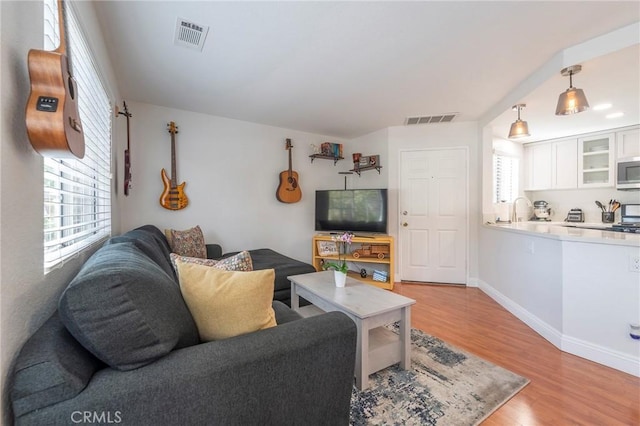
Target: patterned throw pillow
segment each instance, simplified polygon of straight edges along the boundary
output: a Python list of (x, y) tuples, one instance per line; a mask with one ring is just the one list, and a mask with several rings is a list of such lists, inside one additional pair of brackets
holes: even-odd
[(172, 252), (182, 256), (201, 258), (205, 259), (207, 253), (203, 234), (201, 229), (198, 225), (193, 228), (182, 231), (171, 229), (171, 244)]
[(232, 256), (227, 258), (221, 259), (214, 265), (215, 268), (230, 271), (253, 271), (252, 259), (248, 251), (242, 251)]
[(181, 256), (175, 253), (170, 254), (171, 260), (177, 275), (178, 271), (178, 262), (195, 264), (212, 267), (222, 270), (233, 271), (253, 271), (252, 259), (248, 251), (243, 251), (233, 256), (220, 260), (196, 258), (185, 256)]
[(181, 256), (175, 253), (170, 253), (171, 262), (175, 270), (177, 271), (177, 263), (178, 261), (186, 263), (191, 263), (206, 266), (214, 266), (219, 260), (198, 258), (185, 256)]

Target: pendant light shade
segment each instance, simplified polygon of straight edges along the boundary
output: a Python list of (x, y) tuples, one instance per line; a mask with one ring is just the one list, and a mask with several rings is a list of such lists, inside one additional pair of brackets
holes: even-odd
[(513, 139), (530, 136), (527, 122), (520, 119), (520, 112), (527, 104), (517, 104), (512, 107), (513, 110), (517, 110), (517, 120), (511, 124), (510, 130), (508, 138)]
[(566, 115), (578, 113), (588, 109), (589, 105), (583, 90), (582, 89), (574, 88), (572, 84), (572, 76), (581, 71), (581, 65), (575, 65), (570, 67), (565, 68), (560, 72), (564, 76), (569, 76), (570, 80), (570, 87), (565, 92), (561, 93), (559, 97), (555, 114), (558, 115)]

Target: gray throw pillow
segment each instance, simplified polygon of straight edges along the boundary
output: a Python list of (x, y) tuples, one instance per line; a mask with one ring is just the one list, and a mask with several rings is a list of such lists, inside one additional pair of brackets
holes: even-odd
[(59, 317), (72, 335), (88, 350), (111, 367), (120, 370), (130, 370), (152, 362), (175, 349), (199, 343), (197, 329), (179, 290), (173, 279), (135, 245), (129, 241), (104, 246), (89, 259), (62, 294), (59, 303)]

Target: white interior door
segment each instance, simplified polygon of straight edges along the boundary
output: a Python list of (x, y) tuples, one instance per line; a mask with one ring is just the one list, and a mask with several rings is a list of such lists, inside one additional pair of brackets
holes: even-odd
[(400, 245), (401, 279), (405, 281), (415, 281), (466, 284), (467, 266), (467, 154), (465, 149), (452, 149), (412, 151), (401, 152), (399, 201), (400, 209), (400, 224), (399, 231)]

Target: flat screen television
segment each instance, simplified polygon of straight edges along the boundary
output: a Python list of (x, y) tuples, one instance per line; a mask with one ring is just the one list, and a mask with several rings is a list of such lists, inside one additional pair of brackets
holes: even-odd
[(338, 232), (349, 231), (355, 233), (387, 233), (387, 189), (355, 189), (351, 190), (317, 190), (315, 208), (315, 230), (323, 232)]

